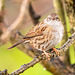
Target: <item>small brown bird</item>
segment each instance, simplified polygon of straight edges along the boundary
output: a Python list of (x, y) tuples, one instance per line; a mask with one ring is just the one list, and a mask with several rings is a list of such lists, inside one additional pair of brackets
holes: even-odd
[(13, 45), (9, 48), (7, 49), (10, 49), (22, 43), (27, 43), (28, 42), (35, 48), (39, 50), (43, 51), (48, 58), (48, 53), (45, 52), (46, 51), (50, 49), (51, 48), (53, 48), (54, 51), (59, 54), (59, 52), (54, 48), (61, 40), (63, 36), (64, 30), (64, 28), (59, 18), (58, 19), (58, 15), (56, 13), (52, 13), (45, 19), (43, 20), (45, 21), (43, 21), (32, 28), (26, 35), (22, 40)]

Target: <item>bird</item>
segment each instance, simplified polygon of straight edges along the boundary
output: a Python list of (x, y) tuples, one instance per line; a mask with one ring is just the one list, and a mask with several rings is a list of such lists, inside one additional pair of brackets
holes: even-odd
[(57, 14), (55, 13), (50, 13), (47, 18), (46, 18), (41, 22), (39, 23), (35, 26), (27, 33), (23, 39), (14, 44), (10, 47), (8, 49), (14, 48), (16, 46), (22, 43), (30, 43), (31, 46), (34, 46), (32, 47), (38, 50), (43, 51), (47, 58), (49, 56), (47, 52), (46, 51), (52, 48), (54, 52), (55, 51), (57, 54), (58, 55), (59, 55), (59, 51), (53, 47), (57, 46), (55, 45), (59, 45), (57, 44), (62, 40), (64, 32), (64, 28), (62, 23)]

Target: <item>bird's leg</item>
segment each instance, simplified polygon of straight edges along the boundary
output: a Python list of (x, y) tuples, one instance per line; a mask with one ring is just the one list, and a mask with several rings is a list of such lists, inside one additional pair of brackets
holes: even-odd
[(48, 53), (44, 50), (43, 51), (44, 53), (42, 54), (45, 54), (48, 61), (49, 59), (50, 61), (50, 54)]
[(59, 56), (59, 51), (55, 48), (51, 48), (54, 49), (50, 52), (54, 52), (58, 55), (56, 56)]

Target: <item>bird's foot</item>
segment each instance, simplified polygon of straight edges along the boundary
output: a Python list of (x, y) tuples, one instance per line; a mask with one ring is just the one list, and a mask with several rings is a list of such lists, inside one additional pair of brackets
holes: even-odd
[(58, 57), (60, 52), (55, 48), (51, 48), (54, 49), (50, 52), (55, 52), (57, 55)]
[(44, 51), (43, 52), (45, 53), (42, 53), (46, 55), (46, 59), (49, 60), (50, 60), (50, 54)]

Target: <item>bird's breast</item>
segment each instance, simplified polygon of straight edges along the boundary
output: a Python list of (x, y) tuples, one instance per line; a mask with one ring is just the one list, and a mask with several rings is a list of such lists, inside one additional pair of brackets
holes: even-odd
[(63, 26), (57, 26), (56, 28), (56, 25), (52, 31), (52, 34), (53, 46), (55, 46), (61, 41), (63, 36), (64, 30)]

